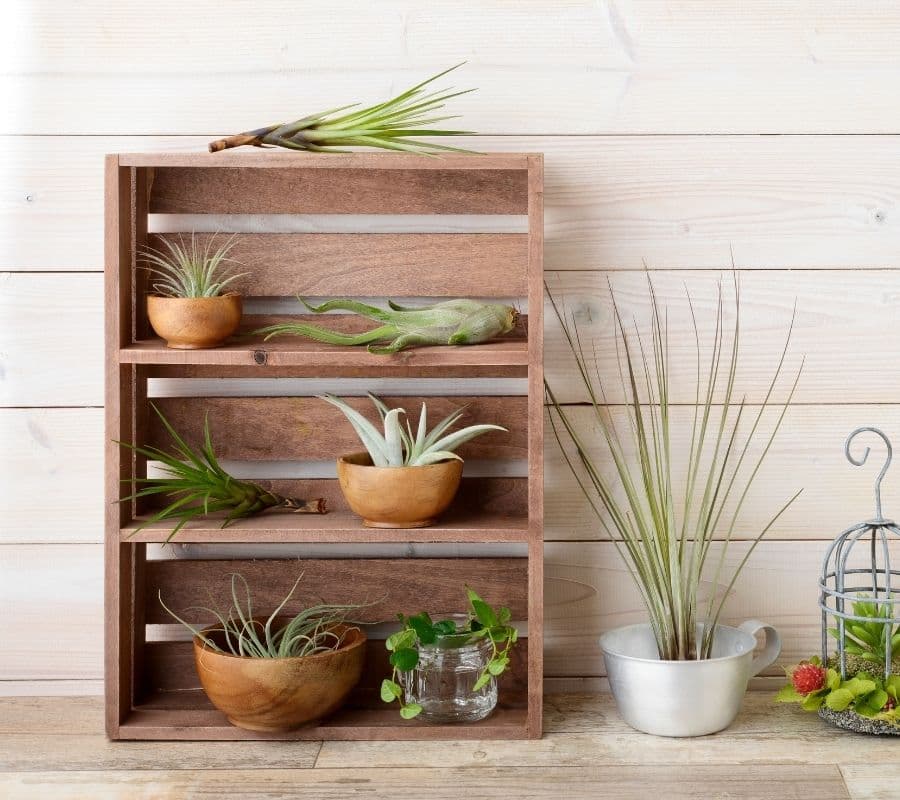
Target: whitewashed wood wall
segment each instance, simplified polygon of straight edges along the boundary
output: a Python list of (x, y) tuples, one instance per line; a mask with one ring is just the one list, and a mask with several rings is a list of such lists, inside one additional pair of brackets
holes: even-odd
[[(99, 691), (102, 647), (102, 302), (102, 155), (106, 152), (200, 148), (211, 138), (357, 99), (376, 100), (458, 60), (469, 59), (456, 81), (480, 90), (453, 102), (485, 150), (543, 151), (546, 155), (546, 263), (549, 283), (599, 338), (601, 359), (608, 358), (611, 330), (606, 285), (610, 278), (627, 313), (646, 311), (642, 267), (649, 266), (663, 298), (679, 304), (685, 283), (709, 315), (716, 280), (735, 260), (743, 285), (746, 339), (741, 390), (757, 403), (796, 298), (799, 307), (792, 365), (805, 353), (806, 371), (785, 431), (754, 494), (742, 537), (795, 485), (806, 492), (755, 555), (730, 604), (730, 619), (759, 616), (781, 627), (789, 660), (816, 647), (815, 576), (827, 538), (871, 510), (871, 471), (850, 469), (840, 453), (844, 436), (855, 424), (879, 424), (900, 443), (900, 75), (900, 6), (890, 1), (675, 0), (418, 0), (116, 1), (5, 0), (0, 27), (0, 616), (0, 693)], [(547, 673), (557, 685), (599, 685), (603, 667), (595, 643), (599, 630), (640, 617), (640, 607), (611, 546), (603, 542), (552, 444), (547, 443)], [(562, 346), (556, 326), (548, 324), (548, 374), (568, 403), (580, 400), (577, 383), (558, 357)], [(900, 509), (899, 468), (885, 482), (886, 510)], [(683, 371), (675, 379), (678, 399), (687, 400)]]

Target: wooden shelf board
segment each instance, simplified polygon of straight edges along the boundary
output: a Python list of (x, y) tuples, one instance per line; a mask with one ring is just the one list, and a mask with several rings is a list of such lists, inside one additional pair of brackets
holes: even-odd
[(406, 722), (401, 720), (396, 706), (372, 708), (345, 708), (321, 723), (286, 732), (264, 733), (247, 731), (231, 725), (222, 713), (212, 708), (202, 690), (159, 692), (134, 708), (119, 728), (119, 739), (184, 740), (378, 740), (429, 739), (433, 740), (486, 739), (527, 739), (527, 708), (498, 707), (490, 717), (477, 723), (454, 725), (433, 725), (417, 720)]
[(138, 342), (119, 350), (120, 363), (138, 364), (217, 366), (282, 366), (340, 368), (359, 371), (376, 371), (386, 367), (441, 367), (528, 366), (528, 341), (523, 338), (509, 338), (472, 346), (448, 346), (413, 348), (391, 355), (370, 354), (364, 347), (340, 347), (304, 340), (264, 342), (259, 341), (230, 344), (208, 350), (181, 350), (168, 348), (161, 339), (155, 338)]
[(213, 153), (202, 151), (151, 153), (121, 153), (117, 155), (119, 166), (145, 167), (260, 167), (310, 169), (319, 168), (333, 169), (450, 170), (528, 170), (529, 156), (539, 158), (539, 154), (516, 153), (452, 154), (433, 156), (410, 154), (361, 152), (341, 155), (338, 159), (331, 154), (324, 154), (266, 151), (252, 148)]
[[(481, 513), (468, 517), (451, 517), (431, 527), (414, 529), (385, 529), (364, 527), (359, 517), (347, 511), (337, 511), (322, 515), (296, 514), (274, 512), (247, 519), (242, 519), (223, 529), (217, 520), (193, 521), (180, 530), (175, 540), (180, 543), (251, 543), (266, 542), (299, 543), (360, 543), (383, 542), (389, 543), (428, 542), (523, 542), (528, 540), (528, 517)], [(123, 542), (165, 542), (173, 527), (173, 522), (156, 522), (135, 535), (139, 522), (122, 528), (120, 534)]]

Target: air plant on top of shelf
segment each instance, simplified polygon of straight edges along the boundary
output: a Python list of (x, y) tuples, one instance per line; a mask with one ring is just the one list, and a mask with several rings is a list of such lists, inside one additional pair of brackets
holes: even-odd
[(434, 81), (461, 66), (463, 62), (433, 76), (387, 101), (344, 114), (339, 113), (360, 105), (355, 103), (306, 116), (292, 122), (274, 124), (214, 141), (209, 144), (209, 151), (214, 152), (246, 145), (260, 147), (271, 145), (299, 151), (322, 152), (348, 152), (345, 147), (368, 147), (422, 154), (433, 154), (446, 151), (471, 152), (460, 148), (420, 141), (412, 137), (430, 136), (443, 137), (473, 135), (473, 132), (426, 127), (458, 116), (431, 116), (443, 107), (444, 101), (471, 92), (475, 89), (457, 91), (445, 90), (426, 92), (425, 88)]
[(287, 322), (273, 325), (254, 331), (254, 335), (262, 335), (267, 339), (284, 334), (304, 336), (325, 343), (339, 345), (368, 345), (369, 352), (380, 354), (392, 354), (409, 347), (433, 345), (469, 345), (483, 343), (514, 330), (520, 314), (511, 306), (468, 299), (455, 299), (417, 308), (403, 306), (388, 300), (389, 311), (348, 299), (335, 299), (314, 307), (298, 296), (301, 303), (312, 313), (320, 314), (333, 310), (349, 311), (384, 324), (371, 330), (353, 334), (339, 332), (302, 322)]
[[(140, 486), (134, 493), (121, 498), (119, 502), (160, 495), (173, 501), (163, 509), (152, 513), (149, 518), (141, 523), (132, 535), (157, 522), (175, 520), (176, 524), (166, 541), (170, 541), (189, 521), (215, 513), (225, 513), (223, 528), (238, 519), (253, 516), (269, 509), (283, 509), (298, 513), (322, 514), (326, 512), (325, 501), (321, 498), (306, 500), (286, 497), (250, 482), (239, 480), (225, 471), (219, 463), (212, 445), (208, 417), (204, 420), (204, 446), (198, 451), (191, 447), (176, 431), (157, 407), (150, 404), (175, 443), (174, 453), (169, 453), (155, 447), (123, 442), (116, 442), (152, 461), (161, 462), (164, 475), (159, 477), (137, 477), (132, 481)], [(130, 484), (132, 479), (123, 479)]]

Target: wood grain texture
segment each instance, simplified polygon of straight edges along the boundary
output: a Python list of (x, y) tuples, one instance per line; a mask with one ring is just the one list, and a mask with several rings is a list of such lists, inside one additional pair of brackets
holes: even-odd
[(163, 792), (175, 798), (199, 790), (220, 797), (238, 785), (254, 787), (245, 796), (254, 800), (274, 800), (297, 790), (298, 779), (316, 800), (345, 800), (350, 780), (353, 791), (413, 800), (426, 796), (438, 800), (455, 800), (462, 792), (486, 799), (513, 796), (527, 800), (536, 800), (561, 791), (572, 800), (643, 800), (650, 792), (676, 800), (685, 800), (701, 797), (752, 797), (758, 800), (804, 800), (811, 791), (821, 800), (844, 800), (848, 797), (836, 765), (770, 766), (764, 778), (753, 768), (730, 765), (726, 767), (697, 766), (689, 772), (678, 766), (582, 768), (550, 767), (538, 769), (523, 767), (510, 774), (506, 768), (454, 769), (424, 769), (416, 767), (389, 769), (361, 768), (349, 776), (345, 770), (313, 769), (300, 775), (290, 769), (244, 770), (162, 771), (158, 770), (60, 773), (50, 772), (0, 774), (0, 787), (22, 800), (38, 800), (51, 794), (61, 800), (71, 800), (85, 796), (105, 800)]
[[(437, 162), (443, 168), (435, 169), (435, 158), (406, 156), (404, 162), (419, 168), (400, 169), (393, 155), (365, 154), (350, 157), (359, 168), (348, 166), (346, 158), (342, 168), (331, 168), (334, 156), (320, 156), (299, 162), (289, 154), (267, 154), (265, 163), (278, 169), (242, 166), (243, 161), (261, 160), (259, 153), (245, 156), (239, 152), (210, 161), (209, 154), (202, 153), (190, 158), (188, 166), (154, 168), (149, 213), (183, 214), (523, 214), (527, 208), (527, 173), (516, 166), (517, 156), (509, 157), (510, 169), (476, 169), (480, 155), (465, 160), (464, 169), (453, 168), (461, 159), (450, 157)], [(210, 169), (209, 164), (226, 167), (222, 169)]]
[(464, 585), (469, 584), (490, 604), (509, 606), (516, 621), (528, 618), (526, 570), (526, 559), (508, 558), (427, 559), (416, 562), (413, 570), (406, 561), (395, 559), (347, 559), (314, 560), (190, 561), (184, 560), (148, 561), (144, 599), (147, 623), (171, 623), (172, 619), (160, 605), (159, 598), (188, 621), (204, 621), (202, 613), (191, 608), (215, 602), (223, 610), (231, 605), (231, 573), (239, 573), (249, 582), (255, 607), (274, 609), (287, 594), (299, 576), (303, 577), (295, 595), (284, 607), (284, 614), (295, 613), (304, 606), (315, 602), (338, 603), (352, 602), (370, 604), (358, 610), (358, 620), (368, 622), (394, 621), (398, 612), (417, 613), (426, 600), (432, 613), (449, 613), (463, 611), (466, 605)]
[[(242, 460), (335, 460), (340, 456), (364, 449), (354, 430), (340, 410), (317, 398), (160, 398), (152, 402), (188, 443), (196, 447), (202, 446), (204, 421), (207, 415), (216, 453), (220, 458)], [(427, 418), (431, 427), (456, 410), (465, 408), (464, 416), (456, 427), (487, 423), (505, 426), (509, 432), (491, 431), (462, 446), (458, 453), (465, 459), (521, 459), (527, 457), (527, 397), (462, 397), (449, 399), (394, 395), (382, 398), (390, 408), (406, 408), (414, 430), (424, 401), (428, 409)], [(148, 444), (165, 449), (171, 448), (171, 438), (156, 415), (151, 414)], [(345, 398), (346, 402), (380, 428), (378, 416), (369, 398)]]
[[(543, 151), (546, 159), (545, 194), (545, 267), (549, 270), (643, 269), (645, 263), (655, 269), (729, 269), (733, 262), (742, 269), (828, 269), (893, 268), (900, 245), (900, 167), (894, 159), (896, 144), (891, 136), (821, 136), (479, 137), (473, 144), (484, 151)], [(130, 150), (203, 150), (205, 137), (78, 137), (6, 137), (0, 150), (0, 175), (4, 176), (12, 201), (2, 209), (8, 225), (0, 226), (0, 269), (98, 270), (103, 262), (97, 233), (102, 219), (102, 154)]]
[[(465, 128), (500, 134), (896, 132), (891, 90), (899, 72), (895, 48), (900, 16), (891, 3), (877, 3), (851, 9), (841, 1), (738, 4), (724, 0), (690, 6), (670, 0), (626, 4), (611, 2), (525, 2), (512, 9), (500, 0), (431, 7), (400, 0), (365, 9), (348, 0), (324, 7), (308, 2), (290, 4), (279, 0), (271, 8), (278, 25), (247, 24), (249, 6), (242, 3), (224, 8), (210, 0), (186, 5), (166, 0), (150, 10), (131, 0), (109, 11), (99, 2), (61, 15), (50, 1), (17, 0), (4, 47), (2, 91), (15, 102), (0, 131), (19, 134), (170, 133), (216, 134), (236, 132), (355, 101), (376, 102), (459, 60), (462, 41), (470, 63), (440, 85), (479, 86), (478, 92), (454, 99), (451, 113), (463, 114)], [(241, 103), (224, 108), (216, 102), (223, 81), (241, 80)], [(162, 29), (192, 32), (191, 47), (174, 47)], [(73, 54), (60, 30), (83, 31), (83, 47)], [(347, 52), (339, 71), (334, 69), (335, 41)], [(242, 33), (241, 47), (221, 47), (237, 29)], [(104, 25), (121, 32), (115, 38), (103, 35)]]
[[(527, 235), (519, 234), (236, 234), (229, 255), (241, 264), (236, 270), (249, 273), (228, 287), (243, 294), (278, 297), (299, 295), (305, 298), (316, 297), (400, 296), (448, 298), (476, 296), (520, 297), (526, 293)], [(190, 238), (175, 234), (150, 236), (150, 246), (166, 249), (164, 242)], [(197, 234), (196, 240), (204, 246), (213, 237), (216, 247), (229, 237)]]
[(855, 757), (860, 763), (841, 763), (840, 770), (844, 781), (850, 794), (851, 800), (892, 800), (897, 794), (897, 788), (900, 783), (900, 767), (896, 764), (885, 764), (873, 769), (863, 753)]

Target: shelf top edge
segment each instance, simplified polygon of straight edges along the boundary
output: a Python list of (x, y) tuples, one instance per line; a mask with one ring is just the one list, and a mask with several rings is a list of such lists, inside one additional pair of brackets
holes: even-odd
[(527, 170), (534, 159), (542, 161), (543, 153), (487, 153), (426, 155), (367, 152), (340, 154), (329, 154), (282, 152), (249, 148), (245, 150), (226, 151), (214, 154), (202, 151), (137, 152), (109, 154), (118, 159), (119, 166), (138, 167), (273, 167), (357, 169), (494, 170)]

